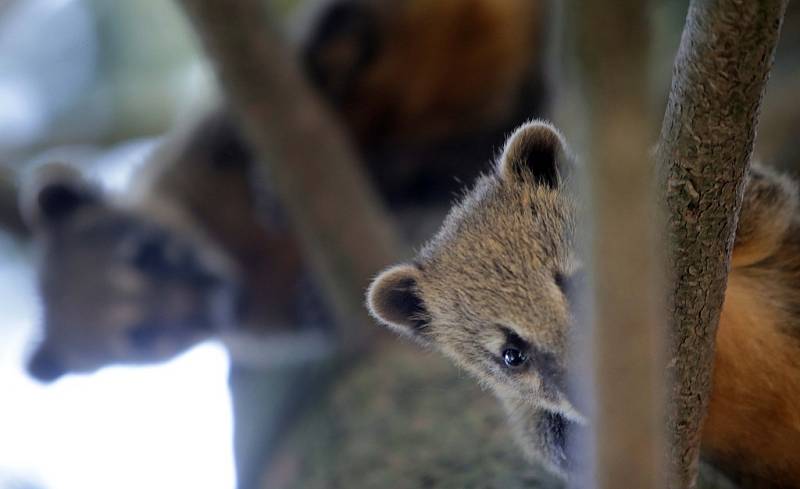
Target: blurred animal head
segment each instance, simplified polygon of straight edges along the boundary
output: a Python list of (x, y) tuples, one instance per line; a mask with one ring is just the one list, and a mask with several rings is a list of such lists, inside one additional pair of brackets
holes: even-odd
[(541, 456), (552, 467), (565, 468), (563, 429), (570, 424), (583, 423), (583, 417), (567, 396), (565, 381), (568, 338), (573, 320), (571, 288), (582, 272), (574, 251), (575, 203), (565, 188), (570, 166), (561, 135), (547, 123), (533, 122), (519, 128), (508, 141), (494, 172), (481, 178), (474, 187), (450, 213), (437, 236), (419, 254), (414, 262), (389, 268), (375, 279), (368, 292), (368, 305), (373, 315), (394, 331), (439, 350), (493, 389), (508, 405), (540, 415), (524, 421), (529, 450)]
[(21, 206), (40, 248), (39, 285), (43, 308), (43, 338), (32, 355), (28, 367), (30, 374), (41, 381), (51, 381), (69, 372), (90, 372), (108, 364), (154, 362), (168, 359), (210, 335), (215, 328), (230, 321), (237, 288), (237, 273), (211, 244), (176, 217), (153, 206), (154, 211), (114, 203), (97, 188), (83, 179), (77, 171), (63, 165), (50, 165), (42, 168), (23, 188)]

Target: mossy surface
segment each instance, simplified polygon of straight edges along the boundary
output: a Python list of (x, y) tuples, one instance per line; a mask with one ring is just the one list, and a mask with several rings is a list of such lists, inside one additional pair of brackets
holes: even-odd
[(490, 393), (482, 391), (475, 383), (438, 356), (401, 346), (389, 346), (349, 369), (302, 419), (292, 434), (288, 446), (282, 450), (261, 487), (295, 489), (380, 488), (409, 489), (432, 488), (450, 489), (531, 488), (558, 488), (560, 484), (540, 468), (526, 462), (515, 445), (500, 406)]
[[(475, 382), (439, 356), (397, 343), (386, 346), (337, 375), (322, 368), (294, 388), (305, 391), (319, 381), (320, 376), (330, 375), (335, 378), (330, 387), (308, 401), (305, 410), (297, 411), (284, 445), (277, 451), (270, 469), (263, 471), (259, 485), (262, 489), (433, 489), (553, 489), (565, 487), (562, 483), (542, 469), (524, 459), (514, 442), (500, 405), (489, 392), (482, 391)], [(725, 480), (708, 467), (702, 467), (699, 489), (733, 489)]]

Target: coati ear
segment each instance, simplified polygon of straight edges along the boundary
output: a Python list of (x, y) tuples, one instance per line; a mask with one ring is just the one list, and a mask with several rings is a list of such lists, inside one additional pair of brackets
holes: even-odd
[(557, 188), (563, 176), (566, 147), (562, 136), (558, 130), (548, 123), (536, 120), (529, 122), (518, 128), (507, 141), (498, 164), (498, 173), (502, 179), (509, 182), (524, 179), (553, 188)]
[(342, 103), (351, 92), (356, 81), (364, 70), (375, 58), (380, 48), (380, 32), (377, 15), (367, 4), (350, 0), (341, 0), (328, 7), (316, 22), (311, 35), (303, 49), (303, 63), (313, 83), (334, 103)]
[(420, 340), (424, 339), (420, 333), (427, 323), (427, 311), (418, 289), (418, 283), (421, 273), (417, 267), (409, 264), (404, 264), (390, 268), (379, 275), (372, 283), (368, 290), (367, 297), (368, 308), (374, 317), (392, 329), (406, 336)]
[(78, 170), (67, 165), (55, 163), (38, 168), (23, 184), (20, 196), (20, 207), (23, 215), (29, 226), (34, 227), (51, 225), (62, 221), (70, 216), (77, 210), (86, 206), (96, 204), (102, 200), (100, 191), (84, 179)]

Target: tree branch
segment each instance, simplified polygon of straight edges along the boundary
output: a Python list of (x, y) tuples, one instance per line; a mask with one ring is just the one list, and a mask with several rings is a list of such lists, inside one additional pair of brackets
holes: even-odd
[(0, 227), (7, 232), (18, 239), (26, 239), (30, 237), (30, 231), (23, 220), (19, 210), (18, 195), (18, 190), (14, 180), (13, 173), (10, 169), (0, 168)]
[(593, 422), (596, 440), (596, 488), (653, 488), (661, 486), (662, 425), (660, 392), (654, 386), (660, 385), (661, 359), (659, 344), (662, 316), (658, 307), (659, 287), (656, 245), (656, 205), (652, 195), (653, 168), (648, 159), (649, 143), (655, 133), (646, 91), (649, 49), (648, 4), (637, 0), (618, 2), (610, 9), (605, 1), (572, 2), (568, 16), (574, 20), (579, 78), (587, 101), (588, 117), (586, 157), (591, 189), (592, 251), (589, 261), (594, 274), (594, 379), (597, 403)]
[(695, 487), (702, 425), (709, 397), (716, 330), (724, 297), (731, 253), (743, 188), (743, 180), (752, 151), (760, 106), (778, 38), (786, 0), (745, 1), (741, 0), (692, 0), (674, 68), (673, 80), (657, 153), (666, 205), (670, 247), (668, 255), (671, 281), (668, 298), (672, 318), (668, 371), (673, 381), (668, 409), (668, 433), (671, 449), (669, 456), (670, 488)]
[(341, 129), (310, 88), (265, 12), (261, 0), (238, 0), (234, 2), (215, 0), (181, 0), (212, 60), (233, 109), (243, 120), (246, 131), (260, 155), (266, 174), (274, 179), (273, 186), (261, 181), (260, 189), (275, 188), (285, 206), (302, 244), (333, 308), (349, 348), (368, 337), (374, 330), (363, 306), (363, 294), (370, 278), (380, 269), (395, 261), (399, 257), (397, 240), (379, 201), (362, 172), (354, 152)]

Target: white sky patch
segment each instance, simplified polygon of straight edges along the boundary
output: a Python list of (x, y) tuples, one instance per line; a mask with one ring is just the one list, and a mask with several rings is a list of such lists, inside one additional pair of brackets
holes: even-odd
[[(204, 343), (166, 364), (148, 367), (111, 367), (90, 376), (68, 376), (49, 386), (43, 386), (30, 379), (24, 371), (24, 361), (35, 331), (37, 313), (32, 272), (11, 244), (0, 239), (0, 311), (4, 311), (0, 331), (0, 489), (35, 487), (45, 489), (162, 489), (181, 487), (197, 489), (232, 489), (235, 485), (232, 439), (232, 413), (227, 385), (229, 364), (225, 350), (218, 343)], [(34, 486), (23, 485), (19, 482), (31, 482)]]

